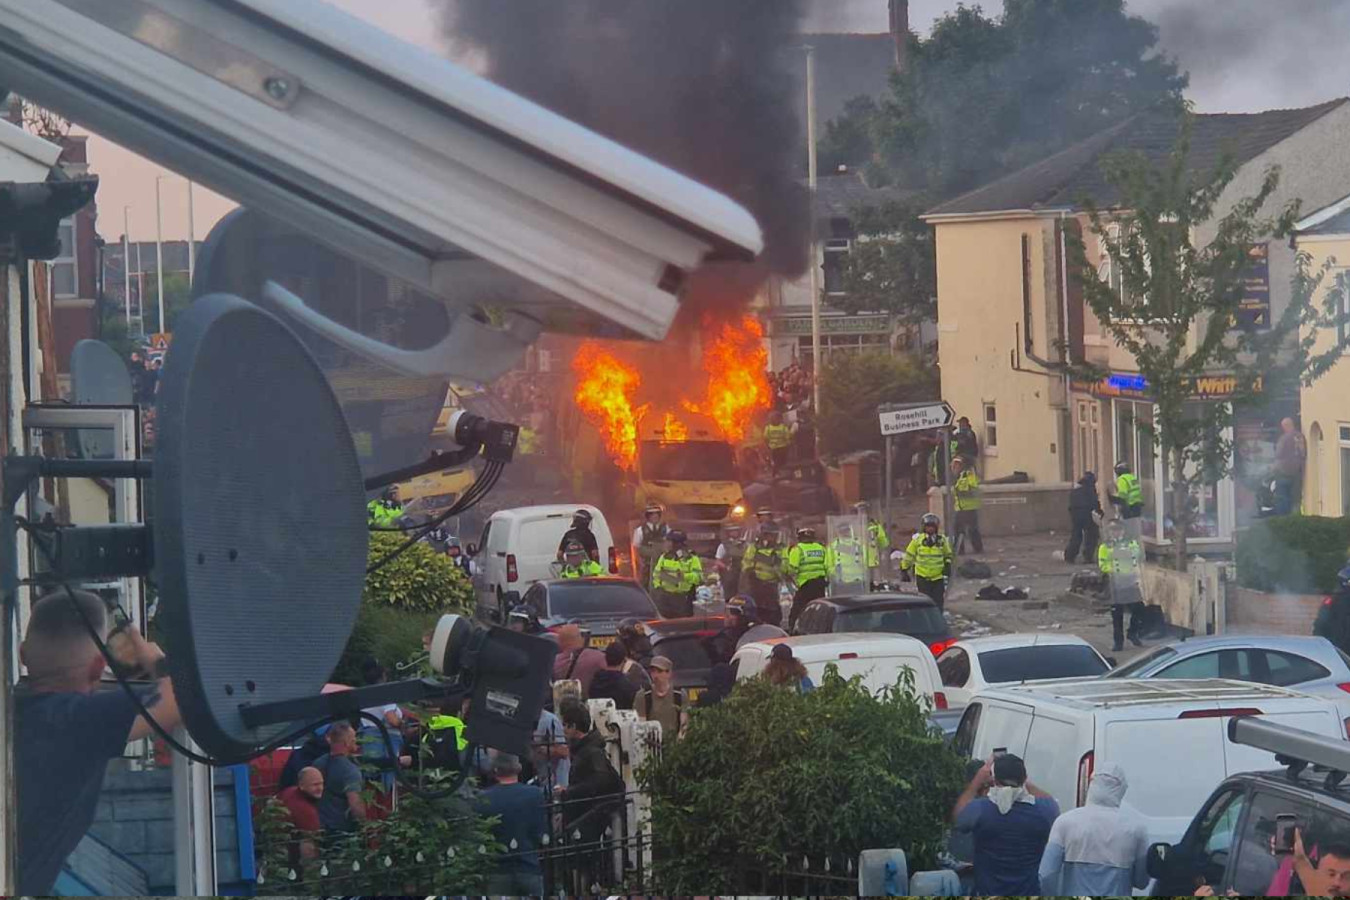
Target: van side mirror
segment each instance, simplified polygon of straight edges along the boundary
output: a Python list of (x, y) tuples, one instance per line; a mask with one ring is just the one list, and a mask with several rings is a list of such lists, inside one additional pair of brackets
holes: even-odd
[(1150, 877), (1154, 879), (1161, 879), (1165, 877), (1168, 866), (1168, 861), (1173, 849), (1171, 844), (1164, 843), (1155, 843), (1149, 847), (1146, 857), (1146, 868)]

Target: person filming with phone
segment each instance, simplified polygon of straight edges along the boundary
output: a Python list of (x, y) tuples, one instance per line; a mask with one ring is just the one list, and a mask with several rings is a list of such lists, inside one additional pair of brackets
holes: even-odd
[(130, 623), (122, 623), (108, 635), (108, 614), (104, 599), (88, 591), (57, 589), (34, 602), (19, 655), (28, 672), (16, 689), (14, 755), (17, 798), (17, 892), (21, 895), (50, 895), (64, 862), (92, 825), (109, 760), (121, 756), (126, 744), (150, 736), (154, 730), (131, 695), (120, 687), (100, 689), (106, 661), (90, 632), (97, 632), (123, 670), (152, 681), (139, 701), (163, 730), (178, 726), (180, 718), (173, 687), (163, 668), (164, 653), (156, 644), (146, 641)]
[(1060, 812), (1055, 800), (1028, 781), (1025, 763), (1018, 757), (996, 747), (994, 754), (974, 776), (954, 805), (952, 817), (956, 833), (969, 834), (973, 837), (974, 886), (976, 894), (988, 896), (1038, 896), (1042, 894), (1038, 873), (1052, 825)]

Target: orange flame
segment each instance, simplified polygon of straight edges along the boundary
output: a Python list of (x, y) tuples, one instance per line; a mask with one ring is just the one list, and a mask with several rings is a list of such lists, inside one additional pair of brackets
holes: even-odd
[(667, 442), (684, 442), (688, 440), (688, 429), (686, 425), (675, 417), (672, 412), (667, 412), (664, 417), (663, 428), (663, 439)]
[(636, 368), (625, 363), (592, 341), (580, 346), (571, 366), (578, 377), (575, 399), (581, 411), (596, 423), (605, 441), (607, 451), (613, 461), (625, 470), (633, 470), (637, 449), (637, 426), (647, 407), (635, 407), (633, 399), (641, 384), (641, 376)]
[(699, 405), (686, 400), (684, 405), (689, 410), (709, 416), (729, 441), (740, 441), (744, 439), (751, 421), (756, 414), (771, 407), (772, 397), (767, 380), (768, 356), (763, 343), (763, 327), (754, 315), (745, 315), (739, 321), (723, 323), (704, 351), (703, 366), (709, 378), (704, 399)]

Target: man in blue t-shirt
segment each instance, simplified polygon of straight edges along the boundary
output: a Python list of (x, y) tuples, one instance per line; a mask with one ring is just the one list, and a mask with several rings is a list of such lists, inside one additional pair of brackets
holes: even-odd
[(506, 848), (497, 861), (495, 873), (489, 876), (486, 893), (493, 896), (543, 896), (542, 872), (538, 852), (541, 840), (548, 832), (545, 794), (541, 787), (519, 783), (521, 764), (519, 758), (511, 754), (496, 752), (492, 758), (492, 769), (496, 784), (483, 791), (479, 798), (479, 810), (486, 817), (499, 817), (492, 830), (495, 840)]
[(105, 640), (119, 663), (132, 672), (156, 682), (140, 700), (163, 729), (176, 728), (180, 719), (172, 685), (163, 669), (164, 654), (157, 645), (145, 641), (134, 627), (120, 628), (108, 635), (106, 605), (100, 596), (86, 591), (57, 589), (34, 602), (20, 653), (28, 675), (15, 689), (14, 756), (17, 799), (17, 893), (21, 895), (50, 895), (64, 862), (91, 826), (109, 761), (121, 756), (127, 743), (149, 736), (153, 729), (131, 697), (119, 687), (99, 691), (106, 661), (89, 633), (91, 628)]
[(1060, 812), (1054, 799), (1028, 782), (1025, 765), (1019, 757), (1003, 754), (991, 760), (979, 770), (958, 799), (951, 813), (957, 833), (969, 833), (973, 837), (975, 894), (986, 896), (1039, 896), (1041, 892), (1038, 874), (1039, 864), (1047, 843), (1052, 824)]

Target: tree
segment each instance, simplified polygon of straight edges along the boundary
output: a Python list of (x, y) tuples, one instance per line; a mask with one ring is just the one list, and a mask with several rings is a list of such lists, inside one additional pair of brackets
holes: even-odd
[(858, 238), (853, 241), (842, 268), (842, 296), (829, 296), (828, 305), (848, 312), (891, 312), (907, 325), (930, 321), (936, 316), (936, 262), (933, 230), (918, 218), (925, 204), (920, 198), (906, 202), (895, 202), (857, 210), (851, 218)]
[(821, 385), (821, 414), (818, 424), (822, 454), (836, 456), (861, 450), (881, 450), (883, 441), (877, 421), (878, 405), (936, 398), (936, 383), (931, 372), (910, 359), (881, 352), (856, 353), (833, 353), (824, 367)]
[(648, 892), (673, 895), (776, 894), (787, 878), (788, 893), (841, 893), (795, 881), (805, 858), (811, 871), (844, 874), (862, 849), (903, 846), (913, 870), (932, 866), (941, 846), (946, 814), (962, 783), (964, 761), (928, 723), (929, 701), (914, 697), (912, 671), (905, 670), (898, 685), (874, 697), (858, 678), (846, 682), (831, 665), (817, 689), (804, 695), (759, 679), (738, 683), (732, 694), (718, 706), (694, 712), (686, 737), (668, 744), (638, 776), (651, 797), (656, 888)]
[[(1185, 571), (1192, 488), (1227, 474), (1232, 466), (1232, 441), (1223, 436), (1234, 420), (1234, 407), (1280, 387), (1312, 382), (1335, 363), (1348, 345), (1344, 335), (1320, 353), (1314, 347), (1320, 330), (1343, 324), (1343, 283), (1334, 284), (1319, 303), (1315, 299), (1333, 263), (1314, 273), (1308, 254), (1298, 254), (1288, 304), (1267, 330), (1237, 327), (1253, 247), (1291, 235), (1300, 207), (1296, 200), (1273, 214), (1263, 212), (1279, 186), (1279, 169), (1270, 168), (1256, 194), (1229, 201), (1224, 196), (1238, 169), (1231, 157), (1220, 160), (1211, 171), (1197, 171), (1190, 160), (1191, 116), (1181, 116), (1175, 147), (1164, 160), (1156, 162), (1139, 153), (1114, 155), (1103, 162), (1103, 176), (1119, 199), (1111, 204), (1119, 213), (1100, 210), (1092, 201), (1084, 201), (1093, 234), (1102, 250), (1103, 266), (1090, 259), (1083, 239), (1071, 239), (1071, 263), (1087, 304), (1114, 342), (1131, 353), (1156, 409), (1153, 424), (1140, 426), (1161, 452), (1170, 487), (1176, 569)], [(1231, 402), (1195, 402), (1197, 379), (1217, 374), (1233, 377), (1236, 388)], [(1081, 365), (1079, 374), (1096, 380), (1102, 371)], [(1199, 234), (1213, 235), (1201, 244)]]

